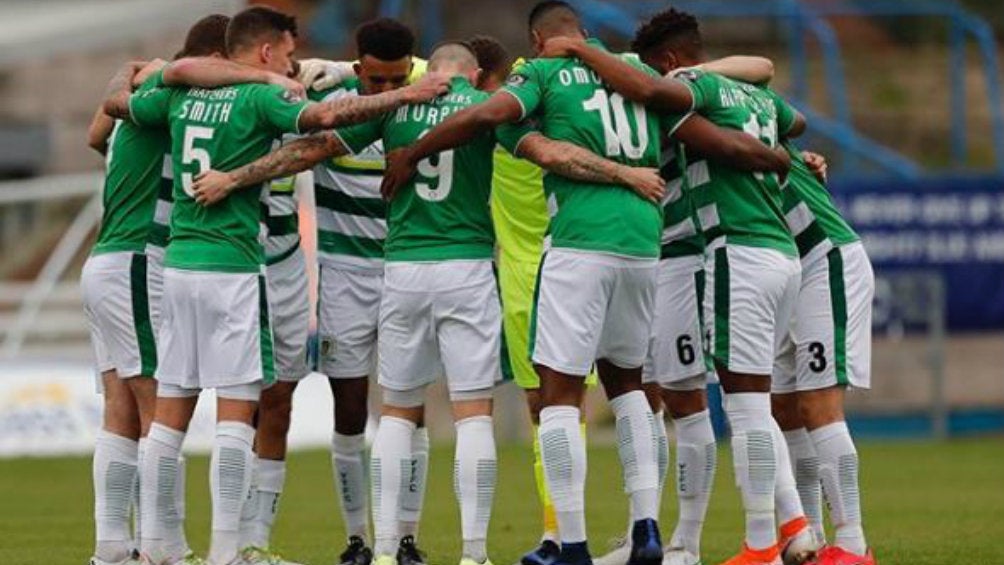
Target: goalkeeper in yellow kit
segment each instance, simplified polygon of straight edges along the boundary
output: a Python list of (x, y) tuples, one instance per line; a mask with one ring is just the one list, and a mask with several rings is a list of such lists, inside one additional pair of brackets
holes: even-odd
[[(530, 316), (532, 308), (535, 283), (543, 249), (543, 243), (549, 220), (544, 193), (542, 169), (529, 161), (515, 157), (498, 145), (494, 154), (494, 171), (491, 201), (491, 209), (498, 247), (496, 260), (503, 312), (503, 332), (508, 355), (508, 370), (506, 377), (511, 378), (524, 390), (536, 438), (540, 409), (540, 382), (529, 357)], [(534, 441), (534, 469), (538, 493), (543, 507), (543, 533), (540, 545), (520, 558), (522, 565), (548, 565), (555, 560), (560, 552), (557, 521), (544, 478), (539, 443)], [(475, 51), (482, 72), (478, 88), (492, 93), (503, 85), (511, 70), (522, 64), (522, 59), (514, 60), (496, 39), (479, 35), (468, 42)], [(594, 372), (587, 378), (587, 384), (595, 384), (596, 376)]]

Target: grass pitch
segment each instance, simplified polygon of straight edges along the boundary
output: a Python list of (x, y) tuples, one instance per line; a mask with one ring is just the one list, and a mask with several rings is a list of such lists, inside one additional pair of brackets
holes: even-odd
[[(865, 529), (880, 564), (887, 565), (1004, 565), (1004, 438), (947, 442), (861, 443), (860, 448)], [(89, 458), (0, 460), (0, 563), (15, 565), (83, 565), (92, 552), (92, 500)], [(331, 564), (344, 544), (344, 536), (332, 482), (328, 453), (316, 451), (292, 454), (273, 543), (286, 557), (309, 564)], [(500, 448), (500, 479), (489, 542), (490, 554), (496, 565), (509, 565), (538, 540), (540, 519), (531, 467), (532, 453), (527, 445)], [(458, 514), (452, 489), (452, 447), (434, 447), (420, 541), (432, 565), (457, 563), (460, 549)], [(587, 493), (587, 520), (594, 554), (604, 553), (608, 539), (622, 533), (626, 525), (626, 507), (615, 450), (611, 447), (590, 448)], [(704, 537), (704, 561), (710, 565), (724, 560), (740, 546), (743, 523), (728, 452), (723, 448)], [(194, 550), (205, 552), (209, 530), (208, 457), (193, 457), (188, 466), (188, 537)], [(664, 537), (671, 531), (676, 511), (675, 496), (666, 493), (663, 512)]]

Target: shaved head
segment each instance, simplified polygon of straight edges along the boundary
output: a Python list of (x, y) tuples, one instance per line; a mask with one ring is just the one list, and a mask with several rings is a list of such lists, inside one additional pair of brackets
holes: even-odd
[(581, 28), (581, 21), (577, 12), (566, 2), (555, 0), (547, 0), (537, 4), (531, 11), (529, 18), (529, 30), (548, 35), (555, 35), (562, 31)]
[(578, 14), (572, 6), (562, 0), (545, 0), (535, 5), (531, 12), (528, 20), (531, 44), (535, 53), (542, 51), (545, 41), (553, 37), (586, 38), (587, 34), (582, 27), (582, 23)]
[(434, 71), (458, 71), (464, 73), (476, 71), (479, 68), (477, 58), (472, 48), (461, 42), (449, 42), (440, 45), (434, 49), (429, 59), (428, 66), (429, 70)]

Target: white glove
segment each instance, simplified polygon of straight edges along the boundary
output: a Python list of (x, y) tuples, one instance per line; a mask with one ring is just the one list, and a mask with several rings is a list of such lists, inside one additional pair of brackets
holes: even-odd
[(355, 74), (352, 62), (337, 62), (320, 59), (306, 59), (300, 61), (300, 71), (297, 79), (309, 89), (322, 90), (335, 86), (356, 75)]

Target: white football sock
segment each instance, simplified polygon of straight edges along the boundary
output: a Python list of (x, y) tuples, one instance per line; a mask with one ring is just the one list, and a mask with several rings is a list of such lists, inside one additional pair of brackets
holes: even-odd
[(611, 399), (610, 405), (615, 417), (615, 421), (618, 437), (618, 451), (623, 470), (625, 490), (630, 496), (631, 522), (643, 519), (657, 519), (659, 511), (659, 478), (658, 445), (655, 419), (644, 393), (640, 391), (633, 391)]
[(408, 478), (403, 470), (410, 468), (412, 459), (411, 446), (416, 425), (410, 421), (390, 416), (381, 416), (371, 451), (371, 485), (373, 501), (373, 513), (375, 545), (374, 550), (375, 555), (395, 555), (400, 537), (398, 528), (401, 493), (408, 485)]
[(399, 532), (401, 536), (417, 536), (424, 499), (428, 470), (429, 448), (429, 439), (427, 427), (418, 427), (412, 435), (412, 459), (411, 470), (407, 488), (402, 493), (401, 500)]
[(454, 487), (460, 509), (463, 545), (463, 557), (471, 558), (479, 564), (487, 560), (486, 541), (497, 477), (497, 458), (491, 416), (474, 416), (455, 422), (456, 438), (454, 469)]
[(140, 462), (141, 516), (142, 531), (141, 550), (154, 563), (175, 561), (181, 559), (188, 550), (183, 529), (183, 522), (177, 506), (179, 484), (178, 479), (179, 456), (185, 433), (154, 422), (148, 433), (144, 456)]
[(138, 445), (137, 441), (103, 430), (98, 433), (94, 451), (92, 466), (94, 493), (94, 512), (96, 539), (95, 556), (104, 561), (114, 562), (124, 560), (132, 550), (132, 541), (130, 531), (130, 511), (137, 482), (138, 452)]
[(255, 478), (252, 489), (255, 493), (247, 500), (254, 500), (253, 509), (249, 532), (244, 533), (245, 525), (242, 520), (242, 537), (246, 535), (247, 539), (242, 539), (242, 546), (251, 546), (265, 548), (270, 547), (270, 537), (278, 509), (278, 503), (284, 486), (286, 470), (286, 462), (282, 460), (256, 459), (254, 463), (255, 469)]
[(364, 540), (368, 539), (369, 519), (368, 497), (369, 493), (369, 463), (366, 458), (365, 443), (365, 434), (343, 435), (335, 431), (332, 442), (332, 466), (336, 491), (340, 498), (342, 515), (348, 536), (358, 536)]
[(775, 488), (775, 508), (779, 526), (786, 524), (792, 520), (805, 517), (793, 472), (793, 464), (789, 453), (786, 439), (776, 422), (772, 419), (773, 440), (777, 462), (777, 468)]
[(821, 486), (819, 475), (819, 460), (810, 436), (805, 427), (783, 432), (791, 458), (797, 488), (806, 517), (809, 521), (817, 541), (821, 543), (825, 541), (825, 533), (823, 524)]
[(584, 509), (584, 492), (586, 473), (586, 457), (585, 442), (580, 429), (580, 412), (577, 407), (567, 406), (550, 406), (542, 409), (540, 415), (539, 440), (547, 485), (556, 513), (562, 543), (578, 543), (586, 541), (586, 531)]
[(138, 440), (137, 459), (137, 468), (136, 479), (133, 486), (132, 503), (132, 517), (133, 547), (138, 549), (142, 535), (142, 529), (140, 503), (140, 476), (139, 465), (144, 456), (147, 442), (146, 437), (142, 437)]
[(845, 421), (839, 421), (809, 432), (815, 446), (819, 459), (819, 471), (824, 492), (830, 508), (831, 520), (835, 530), (834, 545), (861, 556), (868, 550), (862, 525), (858, 476), (859, 463), (856, 449)]
[(759, 550), (773, 546), (776, 542), (775, 510), (774, 497), (778, 462), (774, 441), (769, 393), (734, 393), (724, 395), (724, 405), (733, 433), (731, 445), (736, 480), (740, 490), (746, 517), (746, 543), (750, 548)]
[(216, 424), (216, 436), (210, 463), (210, 488), (212, 500), (212, 530), (208, 560), (214, 565), (226, 565), (237, 557), (240, 541), (240, 520), (242, 509), (248, 496), (253, 468), (253, 455), (252, 448), (255, 432), (254, 428), (242, 422), (230, 421), (221, 421)]
[(656, 438), (657, 446), (658, 479), (659, 499), (661, 498), (667, 476), (670, 460), (667, 430), (664, 411), (661, 410), (653, 415), (655, 426), (653, 430)]
[(679, 503), (679, 519), (671, 539), (670, 546), (683, 548), (695, 555), (700, 555), (700, 544), (703, 525), (707, 511), (717, 463), (717, 450), (709, 410), (704, 411), (673, 420), (676, 432), (677, 442), (676, 486)]

